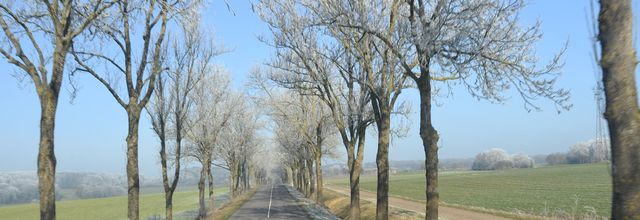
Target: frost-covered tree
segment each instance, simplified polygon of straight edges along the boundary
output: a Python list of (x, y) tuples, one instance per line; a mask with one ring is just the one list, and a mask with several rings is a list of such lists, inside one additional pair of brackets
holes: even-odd
[[(258, 110), (255, 106), (251, 106), (247, 96), (241, 95), (237, 97), (238, 103), (236, 109), (230, 119), (227, 128), (221, 132), (218, 144), (214, 153), (218, 159), (224, 161), (224, 165), (218, 165), (223, 168), (229, 170), (229, 187), (232, 198), (251, 188), (250, 178), (253, 172), (257, 170), (253, 165), (255, 157), (261, 154), (260, 148), (264, 140), (259, 137), (258, 132), (263, 126), (259, 120), (260, 116)], [(260, 161), (264, 166), (267, 161), (265, 159)]]
[(56, 158), (54, 152), (55, 119), (60, 92), (66, 68), (67, 56), (75, 39), (78, 42), (86, 29), (95, 24), (94, 21), (103, 15), (103, 12), (113, 5), (113, 1), (92, 0), (88, 1), (64, 0), (47, 1), (33, 0), (18, 1), (4, 0), (0, 2), (0, 25), (3, 34), (0, 34), (0, 51), (1, 57), (25, 73), (16, 76), (29, 78), (34, 86), (40, 102), (41, 111), (40, 118), (40, 137), (37, 164), (39, 181), (40, 213), (40, 219), (56, 219), (55, 189)]
[(587, 141), (578, 143), (572, 146), (566, 155), (567, 162), (571, 164), (596, 163), (604, 161), (607, 161), (611, 159), (610, 147), (608, 139), (595, 139)]
[(209, 187), (209, 207), (213, 207), (213, 176), (211, 167), (215, 148), (219, 142), (219, 138), (222, 130), (227, 128), (229, 121), (235, 110), (238, 98), (234, 95), (230, 89), (230, 80), (228, 74), (223, 69), (209, 64), (204, 72), (206, 73), (196, 86), (191, 94), (195, 106), (189, 116), (192, 123), (187, 133), (187, 137), (189, 144), (185, 152), (187, 156), (193, 158), (201, 165), (200, 176), (198, 183), (199, 195), (199, 218), (204, 218), (207, 214), (205, 195), (205, 184), (208, 183)]
[(350, 198), (349, 216), (353, 219), (360, 219), (359, 184), (362, 167), (367, 127), (371, 126), (373, 113), (370, 104), (369, 89), (357, 82), (365, 80), (361, 70), (362, 66), (356, 61), (356, 57), (350, 52), (353, 48), (348, 44), (342, 44), (335, 40), (325, 40), (329, 38), (333, 39), (339, 32), (346, 28), (320, 26), (314, 25), (314, 15), (303, 11), (296, 11), (296, 1), (286, 0), (277, 1), (261, 1), (256, 5), (258, 15), (271, 27), (272, 36), (270, 40), (263, 40), (277, 50), (277, 55), (269, 64), (273, 69), (279, 69), (267, 77), (282, 87), (300, 91), (305, 94), (316, 96), (326, 106), (334, 125), (337, 129), (347, 154), (347, 166), (349, 170)]
[[(471, 169), (476, 170), (494, 170), (498, 168), (498, 165), (504, 166), (508, 163), (511, 163), (511, 159), (504, 149), (494, 148), (480, 153), (475, 157), (475, 159)], [(503, 168), (508, 168), (506, 167), (500, 167)], [(512, 167), (507, 167), (510, 168)]]
[[(160, 143), (160, 161), (162, 172), (162, 180), (165, 193), (165, 201), (166, 219), (171, 220), (173, 216), (173, 196), (179, 181), (183, 148), (185, 135), (189, 128), (190, 124), (188, 116), (194, 105), (191, 93), (209, 69), (213, 58), (222, 52), (213, 44), (209, 36), (200, 29), (198, 14), (186, 13), (180, 23), (182, 33), (178, 35), (171, 45), (166, 60), (167, 70), (165, 74), (159, 75), (155, 88), (154, 95), (146, 109), (151, 120), (153, 130), (156, 134)], [(168, 171), (172, 167), (174, 168), (172, 178)]]
[[(555, 88), (555, 82), (561, 66), (560, 55), (551, 58), (547, 64), (540, 66), (534, 50), (534, 45), (541, 37), (539, 22), (531, 26), (523, 26), (519, 24), (518, 14), (525, 5), (523, 0), (504, 1), (500, 0), (401, 0), (345, 1), (334, 0), (330, 1), (312, 2), (302, 1), (304, 6), (308, 7), (323, 20), (322, 24), (332, 27), (346, 28), (339, 33), (358, 43), (352, 44), (356, 55), (365, 52), (359, 59), (367, 62), (368, 55), (376, 54), (363, 50), (359, 43), (373, 45), (380, 56), (382, 64), (386, 60), (393, 60), (393, 65), (385, 65), (387, 69), (394, 73), (399, 72), (414, 82), (420, 94), (420, 134), (425, 152), (427, 215), (427, 219), (438, 219), (437, 207), (439, 199), (437, 188), (437, 169), (438, 161), (437, 150), (438, 134), (432, 125), (431, 114), (432, 101), (440, 86), (447, 88), (453, 84), (460, 85), (474, 97), (495, 102), (502, 102), (506, 100), (505, 92), (514, 91), (522, 97), (526, 110), (539, 109), (535, 101), (541, 98), (549, 99), (561, 109), (569, 108), (567, 91)], [(387, 218), (384, 199), (378, 199), (378, 219)], [(378, 185), (378, 196), (385, 196), (385, 185)], [(382, 88), (378, 88), (371, 90), (378, 92), (389, 91)], [(394, 78), (391, 73), (386, 73), (387, 79)], [(386, 180), (383, 174), (379, 179)], [(372, 104), (379, 104), (373, 99)]]
[(533, 159), (527, 155), (523, 154), (516, 154), (511, 156), (511, 160), (514, 168), (533, 168), (535, 163)]
[(476, 156), (472, 166), (472, 170), (499, 170), (515, 168), (532, 168), (535, 164), (534, 160), (525, 154), (521, 154), (509, 155), (504, 149), (494, 148), (478, 154)]
[[(87, 73), (97, 80), (108, 91), (127, 114), (128, 130), (126, 139), (127, 149), (126, 171), (128, 176), (128, 196), (127, 215), (130, 220), (139, 220), (139, 197), (140, 185), (138, 161), (138, 136), (140, 116), (143, 109), (149, 101), (154, 90), (157, 77), (163, 70), (163, 55), (165, 47), (164, 41), (169, 20), (173, 16), (173, 12), (178, 6), (174, 0), (170, 2), (165, 0), (153, 1), (124, 0), (115, 2), (115, 6), (106, 12), (107, 16), (100, 20), (91, 31), (98, 36), (86, 42), (75, 42), (72, 46), (72, 53), (78, 66), (75, 70)], [(123, 77), (126, 90), (119, 90), (119, 83), (116, 79)], [(138, 36), (142, 40), (139, 44), (133, 42)]]

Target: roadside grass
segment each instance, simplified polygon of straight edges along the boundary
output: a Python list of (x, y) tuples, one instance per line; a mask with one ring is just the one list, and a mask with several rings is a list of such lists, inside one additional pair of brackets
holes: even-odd
[[(348, 196), (336, 192), (329, 189), (325, 189), (323, 196), (324, 206), (331, 212), (337, 216), (342, 219), (346, 219), (349, 215), (349, 211), (350, 201)], [(413, 212), (390, 207), (389, 210), (389, 219), (394, 220), (398, 220), (421, 219), (425, 216), (418, 213)], [(361, 220), (371, 220), (375, 219), (376, 211), (376, 206), (371, 202), (365, 200), (361, 200), (360, 204), (361, 208)]]
[[(439, 189), (441, 202), (458, 206), (475, 207), (472, 209), (486, 209), (504, 211), (512, 213), (528, 214), (557, 217), (578, 217), (609, 216), (611, 200), (611, 179), (608, 164), (586, 164), (578, 165), (549, 166), (531, 169), (518, 169), (499, 171), (440, 172), (439, 177)], [(412, 200), (424, 202), (425, 196), (425, 180), (423, 171), (390, 175), (390, 194)], [(362, 176), (361, 181), (361, 189), (376, 192), (376, 176)], [(348, 179), (344, 178), (329, 178), (326, 183), (348, 187)]]
[(226, 220), (230, 218), (240, 207), (253, 197), (253, 196), (261, 186), (256, 186), (245, 193), (232, 200), (213, 212), (214, 213), (213, 218), (209, 218), (211, 219), (222, 220)]
[[(57, 209), (57, 218), (68, 220), (103, 219), (127, 219), (126, 213), (127, 205), (127, 196), (112, 197), (93, 199), (84, 199), (60, 201), (56, 203)], [(39, 219), (39, 208), (37, 203), (26, 204), (5, 206), (0, 207), (0, 219), (24, 220)], [(141, 219), (146, 219), (155, 216), (164, 216), (164, 193), (156, 193), (154, 194), (144, 194), (140, 196), (140, 215)], [(174, 194), (174, 199), (173, 204), (174, 214), (185, 211), (197, 209), (198, 205), (198, 191), (179, 191)], [(221, 187), (214, 190), (216, 195), (224, 194), (228, 192), (228, 187)]]

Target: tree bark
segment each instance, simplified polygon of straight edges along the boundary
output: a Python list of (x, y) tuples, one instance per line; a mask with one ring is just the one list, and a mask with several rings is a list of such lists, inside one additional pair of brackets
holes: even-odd
[(425, 211), (426, 215), (426, 219), (433, 220), (438, 220), (438, 215), (439, 193), (437, 190), (438, 184), (438, 149), (437, 142), (439, 137), (436, 130), (432, 127), (431, 112), (431, 85), (430, 76), (428, 72), (423, 71), (422, 76), (417, 83), (420, 94), (420, 134), (423, 144), (425, 156), (425, 167), (426, 189), (426, 200), (427, 202)]
[(322, 204), (323, 192), (323, 185), (322, 168), (321, 153), (316, 153), (315, 160), (315, 166), (316, 186), (316, 201), (321, 204)]
[(198, 184), (199, 196), (199, 218), (197, 219), (204, 219), (206, 216), (207, 212), (205, 204), (205, 183), (207, 175), (207, 169), (205, 164), (209, 164), (209, 160), (205, 158), (201, 168), (200, 177)]
[(160, 155), (162, 170), (163, 187), (165, 192), (165, 215), (167, 220), (172, 220), (172, 203), (173, 191), (170, 185), (167, 171), (167, 167), (166, 144), (166, 139), (164, 135), (164, 125), (160, 124), (162, 132), (160, 139)]
[(135, 107), (131, 107), (127, 109), (128, 117), (128, 134), (126, 139), (127, 143), (127, 168), (128, 198), (128, 220), (139, 220), (139, 178), (138, 155), (138, 133), (140, 113), (140, 109)]
[[(316, 193), (316, 188), (315, 186), (317, 179), (316, 179), (313, 171), (314, 167), (313, 165), (314, 163), (313, 159), (310, 159), (306, 160), (307, 164), (308, 182), (309, 193), (308, 198), (312, 199), (315, 197)], [(313, 156), (312, 154), (313, 158), (315, 158), (314, 154)]]
[(350, 204), (349, 219), (356, 220), (360, 220), (360, 202), (359, 185), (360, 177), (362, 170), (362, 166), (364, 151), (364, 146), (366, 135), (366, 130), (367, 129), (363, 128), (357, 131), (359, 135), (357, 141), (358, 148), (357, 149), (357, 154), (353, 155), (354, 147), (351, 143), (351, 152), (349, 156), (350, 176)]
[(381, 110), (378, 125), (378, 149), (376, 158), (377, 170), (377, 187), (376, 220), (384, 220), (388, 219), (388, 212), (389, 170), (388, 152), (390, 137), (390, 115), (389, 111), (385, 110)]
[(241, 186), (240, 183), (242, 168), (240, 162), (236, 162), (235, 172), (234, 192), (236, 195), (237, 196), (241, 194), (240, 187)]
[(599, 27), (599, 40), (601, 44), (602, 54), (601, 66), (603, 71), (603, 79), (606, 102), (605, 118), (607, 118), (610, 135), (613, 185), (612, 214), (611, 219), (640, 219), (640, 112), (638, 107), (635, 71), (637, 61), (633, 44), (632, 27), (632, 6), (630, 0), (600, 0)]
[[(209, 206), (209, 210), (214, 210), (214, 204), (215, 200), (214, 193), (214, 187), (212, 170), (210, 164), (210, 162), (207, 166), (208, 186), (208, 190)], [(213, 216), (212, 216), (208, 219), (213, 220)]]
[(291, 170), (291, 178), (292, 186), (299, 190), (297, 182), (297, 174), (295, 168), (292, 167)]
[(55, 120), (59, 94), (62, 83), (66, 59), (69, 47), (69, 41), (60, 39), (56, 39), (55, 50), (54, 48), (51, 81), (50, 83), (36, 84), (36, 88), (40, 101), (41, 107), (40, 136), (37, 167), (39, 193), (40, 201), (40, 217), (44, 220), (52, 220), (56, 219), (56, 208), (55, 201), (56, 197), (55, 190), (56, 159), (54, 150)]
[(235, 198), (237, 196), (236, 187), (237, 174), (236, 163), (232, 161), (230, 164), (229, 169), (230, 174), (229, 179), (229, 187), (230, 193), (232, 198)]
[(166, 218), (167, 220), (171, 220), (173, 219), (172, 216), (173, 210), (172, 212), (172, 207), (173, 191), (167, 191), (165, 194), (165, 212)]
[(322, 146), (323, 142), (322, 133), (322, 123), (320, 123), (316, 128), (316, 139), (315, 160), (315, 164), (316, 186), (316, 201), (321, 204), (323, 204), (322, 201), (323, 186), (322, 171)]
[[(175, 148), (174, 173), (174, 178), (172, 182), (167, 191), (167, 186), (165, 186), (166, 196), (166, 216), (167, 220), (172, 220), (172, 203), (173, 195), (177, 187), (179, 181), (179, 177), (181, 166), (180, 159), (181, 161), (181, 156), (182, 126), (181, 122), (176, 124), (176, 144)], [(166, 173), (166, 159), (163, 165), (165, 167), (162, 171)], [(181, 120), (178, 114), (176, 116), (176, 120)], [(168, 183), (168, 177), (162, 177), (167, 179)]]
[(305, 196), (305, 197), (309, 197), (309, 188), (308, 179), (307, 174), (308, 176), (306, 161), (306, 159), (302, 159), (301, 162), (301, 184), (302, 190)]
[(56, 219), (55, 192), (55, 183), (56, 161), (54, 150), (54, 140), (55, 118), (57, 107), (57, 92), (54, 96), (53, 92), (47, 89), (41, 98), (40, 142), (39, 144), (38, 161), (38, 170), (40, 206), (40, 219), (45, 220), (52, 220)]
[(305, 159), (303, 159), (301, 163), (302, 163), (302, 180), (303, 178), (302, 185), (304, 193), (307, 198), (310, 198), (310, 184), (309, 176), (310, 178), (309, 172), (309, 168), (307, 165), (307, 160)]

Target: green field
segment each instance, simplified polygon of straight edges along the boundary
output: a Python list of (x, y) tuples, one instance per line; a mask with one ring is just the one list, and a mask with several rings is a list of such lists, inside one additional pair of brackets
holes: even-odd
[[(89, 219), (126, 219), (127, 200), (127, 196), (119, 196), (115, 197), (94, 199), (85, 199), (61, 201), (56, 203), (57, 209), (57, 219), (73, 220), (76, 219), (80, 220)], [(0, 219), (24, 220), (39, 219), (38, 204), (33, 203), (31, 204), (13, 205), (0, 207)], [(155, 215), (164, 216), (164, 193), (156, 193), (154, 194), (144, 194), (140, 196), (140, 216), (142, 220)], [(198, 209), (198, 191), (181, 191), (174, 194), (173, 204), (174, 214), (186, 211)], [(228, 187), (220, 187), (215, 189), (215, 194), (218, 195), (228, 192)]]
[[(572, 165), (543, 167), (531, 169), (518, 169), (502, 171), (475, 171), (453, 172), (441, 172), (439, 176), (439, 189), (441, 201), (446, 203), (512, 212), (525, 212), (529, 214), (563, 216), (573, 215), (574, 211), (579, 215), (596, 212), (595, 214), (601, 216), (609, 216), (611, 200), (611, 180), (608, 164), (589, 164), (587, 165)], [(404, 173), (390, 176), (390, 193), (397, 196), (425, 201), (425, 182), (424, 173)], [(376, 176), (362, 176), (361, 181), (361, 189), (376, 192)], [(338, 179), (332, 178), (326, 183), (348, 187), (348, 179), (343, 178)]]

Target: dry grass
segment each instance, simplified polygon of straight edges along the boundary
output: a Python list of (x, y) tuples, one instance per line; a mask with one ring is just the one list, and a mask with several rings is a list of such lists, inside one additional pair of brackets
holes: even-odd
[[(348, 196), (335, 192), (331, 190), (325, 189), (324, 196), (323, 195), (324, 204), (329, 210), (331, 212), (337, 216), (342, 219), (348, 218), (350, 201)], [(389, 213), (389, 219), (394, 220), (424, 219), (424, 216), (418, 213), (405, 210), (397, 209), (390, 206)], [(361, 200), (360, 204), (361, 208), (361, 219), (366, 220), (375, 219), (376, 209), (375, 204), (371, 202), (367, 201)]]
[(207, 220), (213, 220), (214, 218), (217, 220), (226, 220), (230, 218), (235, 212), (255, 194), (260, 187), (261, 186), (257, 186), (245, 193), (233, 199), (216, 210), (215, 210), (213, 215), (211, 218), (207, 218)]

